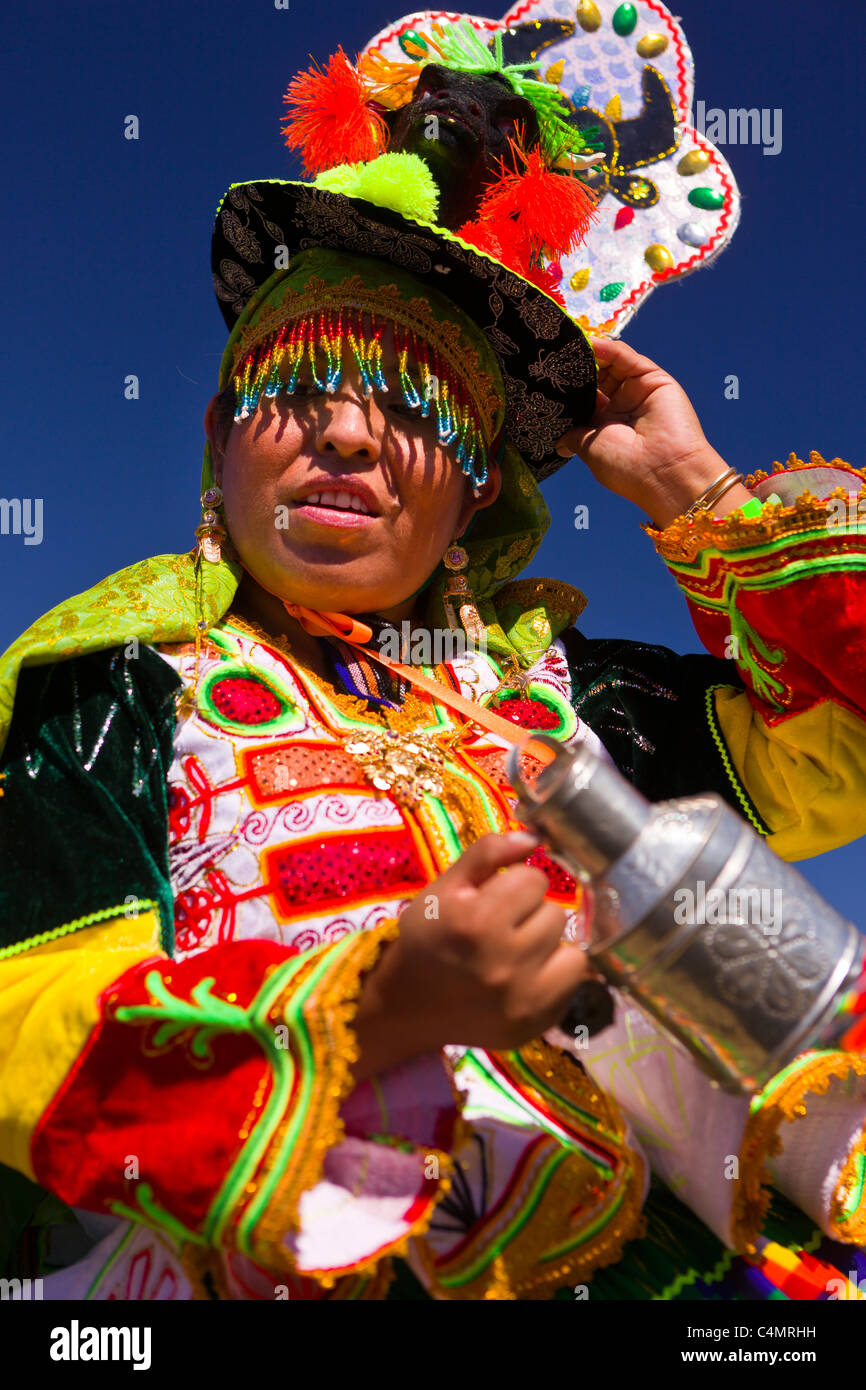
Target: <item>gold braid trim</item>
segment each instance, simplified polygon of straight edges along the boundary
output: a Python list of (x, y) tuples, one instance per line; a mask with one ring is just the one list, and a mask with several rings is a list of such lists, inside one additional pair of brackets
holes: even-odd
[[(845, 1079), (852, 1075), (866, 1077), (866, 1057), (837, 1051), (806, 1054), (799, 1065), (795, 1063), (762, 1103), (752, 1110), (747, 1122), (739, 1154), (739, 1176), (736, 1181), (731, 1216), (731, 1246), (740, 1253), (752, 1255), (756, 1252), (755, 1242), (762, 1229), (771, 1198), (769, 1187), (772, 1180), (766, 1161), (782, 1150), (783, 1143), (779, 1132), (784, 1121), (791, 1122), (806, 1114), (806, 1096), (826, 1094), (833, 1078)], [(831, 1205), (831, 1221), (837, 1238), (850, 1243), (866, 1228), (866, 1211), (854, 1227), (849, 1222), (847, 1231), (843, 1231), (838, 1223), (853, 1181), (858, 1144), (849, 1157), (838, 1182)], [(861, 1136), (861, 1143), (866, 1145), (866, 1137)]]
[(861, 1165), (866, 1153), (866, 1124), (864, 1124), (857, 1141), (852, 1147), (844, 1164), (831, 1200), (830, 1221), (835, 1237), (843, 1242), (862, 1245), (866, 1242), (866, 1199), (861, 1198), (857, 1207), (846, 1216), (845, 1212), (854, 1192), (863, 1180)]
[(421, 296), (405, 301), (397, 284), (369, 288), (359, 275), (350, 275), (338, 283), (330, 284), (317, 277), (312, 277), (302, 291), (289, 286), (281, 304), (266, 304), (254, 323), (243, 328), (233, 348), (232, 377), (243, 358), (262, 341), (290, 321), (321, 309), (354, 307), (410, 330), (439, 351), (456, 376), (466, 387), (479, 415), (489, 447), (496, 433), (496, 416), (501, 407), (500, 394), (490, 374), (484, 370), (480, 356), (466, 341), (457, 323), (437, 320), (428, 301)]
[(523, 578), (505, 584), (493, 597), (494, 606), (498, 610), (515, 603), (525, 609), (531, 609), (545, 603), (554, 612), (567, 614), (571, 626), (586, 608), (588, 600), (581, 591), (562, 581), (544, 578)]
[[(235, 627), (261, 644), (270, 647), (295, 660), (292, 645), (286, 633), (274, 633), (268, 632), (257, 623), (251, 620), (243, 618), (232, 606), (220, 621)], [(223, 656), (222, 650), (216, 647), (217, 654)]]
[[(625, 1183), (625, 1193), (619, 1210), (598, 1234), (579, 1247), (554, 1260), (543, 1260), (556, 1235), (563, 1232), (567, 1213), (579, 1204), (592, 1205), (597, 1174), (583, 1155), (569, 1152), (548, 1180), (536, 1206), (523, 1229), (476, 1276), (458, 1286), (443, 1283), (440, 1274), (451, 1262), (438, 1265), (422, 1239), (413, 1249), (423, 1274), (423, 1280), (433, 1298), (443, 1301), (535, 1301), (548, 1299), (558, 1290), (577, 1280), (588, 1280), (597, 1270), (619, 1262), (627, 1242), (645, 1235), (645, 1220), (641, 1214), (644, 1179), (643, 1160), (632, 1150), (629, 1172), (612, 1186), (619, 1192)], [(476, 1235), (467, 1250), (483, 1259), (482, 1238)], [(551, 1136), (543, 1141), (545, 1157), (559, 1146)], [(458, 1268), (464, 1259), (454, 1260)]]
[[(298, 1207), (302, 1194), (312, 1188), (320, 1178), (326, 1152), (343, 1138), (344, 1128), (338, 1113), (340, 1104), (353, 1088), (352, 1066), (360, 1056), (352, 1025), (357, 1011), (362, 981), (378, 961), (383, 945), (399, 936), (397, 919), (387, 919), (376, 928), (356, 935), (348, 948), (335, 953), (335, 961), (304, 1007), (303, 1018), (310, 1039), (315, 1086), (299, 1152), (291, 1154), (251, 1238), (255, 1258), (272, 1270), (294, 1265), (280, 1241), (285, 1232), (299, 1228)], [(286, 1007), (299, 988), (301, 977), (296, 975), (272, 1004), (267, 1017), (277, 1027), (286, 1020)], [(289, 1122), (287, 1116), (275, 1130), (256, 1180), (275, 1163)], [(311, 970), (317, 962), (311, 957)]]
[[(494, 1212), (481, 1220), (454, 1256), (435, 1257), (422, 1240), (413, 1249), (432, 1297), (442, 1300), (543, 1300), (575, 1279), (589, 1279), (596, 1271), (619, 1261), (628, 1242), (645, 1235), (645, 1220), (642, 1215), (645, 1169), (643, 1158), (626, 1144), (627, 1126), (615, 1099), (595, 1084), (588, 1074), (543, 1039), (537, 1039), (518, 1050), (528, 1070), (537, 1072), (563, 1098), (559, 1104), (548, 1088), (540, 1092), (522, 1075), (512, 1080), (529, 1102), (542, 1104), (556, 1118), (573, 1128), (575, 1107), (592, 1117), (597, 1127), (596, 1136), (619, 1161), (618, 1169), (605, 1189), (596, 1169), (580, 1151), (571, 1150), (548, 1179), (533, 1211), (503, 1247), (485, 1262), (485, 1248), (495, 1244), (497, 1231), (510, 1220), (516, 1219), (533, 1190), (531, 1171), (497, 1201)], [(593, 1236), (555, 1258), (544, 1258), (569, 1235), (569, 1213), (577, 1207), (585, 1208), (587, 1225), (618, 1204), (616, 1209)], [(567, 1144), (546, 1132), (534, 1168)], [(458, 1285), (443, 1279), (477, 1263), (483, 1265), (476, 1274)], [(498, 1062), (511, 1077), (507, 1054), (494, 1053)]]
[[(277, 1181), (268, 1202), (252, 1233), (250, 1257), (271, 1273), (286, 1271), (314, 1280), (328, 1290), (347, 1274), (373, 1273), (384, 1258), (406, 1253), (409, 1241), (427, 1227), (438, 1202), (450, 1186), (451, 1156), (430, 1146), (423, 1152), (439, 1161), (440, 1185), (428, 1207), (401, 1237), (345, 1271), (299, 1269), (283, 1242), (287, 1231), (298, 1230), (300, 1197), (320, 1180), (327, 1151), (343, 1140), (344, 1126), (338, 1110), (353, 1086), (352, 1066), (360, 1057), (352, 1024), (356, 1015), (362, 979), (374, 967), (385, 944), (399, 936), (398, 920), (389, 919), (372, 929), (358, 934), (342, 952), (303, 1010), (312, 1048), (316, 1087), (302, 1135)], [(275, 1162), (290, 1123), (288, 1117), (277, 1127), (256, 1179)], [(297, 976), (267, 1014), (276, 1026), (284, 1019), (284, 1004), (298, 988)]]
[(186, 1242), (180, 1253), (180, 1261), (192, 1287), (194, 1301), (231, 1301), (231, 1296), (227, 1283), (223, 1252), (212, 1247), (205, 1247)]
[[(642, 523), (642, 527), (653, 541), (662, 559), (674, 563), (692, 563), (702, 550), (729, 552), (768, 544), (800, 536), (817, 529), (826, 529), (830, 535), (837, 530), (840, 544), (850, 528), (828, 525), (828, 516), (832, 514), (831, 500), (848, 498), (849, 491), (841, 484), (825, 499), (817, 499), (806, 488), (793, 504), (765, 504), (761, 515), (746, 518), (738, 510), (718, 519), (709, 511), (699, 511), (692, 521), (681, 515), (663, 529), (654, 528), (651, 523)], [(818, 467), (839, 468), (861, 481), (858, 497), (866, 497), (866, 470), (855, 469), (840, 459), (826, 461), (813, 450), (808, 464), (792, 455), (787, 465), (774, 464), (774, 473), (786, 474)], [(760, 471), (743, 481), (746, 488), (752, 488), (773, 475)]]
[(827, 461), (817, 450), (810, 450), (809, 460), (805, 461), (791, 451), (785, 464), (774, 460), (771, 472), (758, 470), (744, 479), (744, 484), (748, 489), (778, 474), (793, 472), (820, 467), (839, 468), (854, 474), (866, 483), (866, 469), (858, 469), (849, 463), (837, 457)]

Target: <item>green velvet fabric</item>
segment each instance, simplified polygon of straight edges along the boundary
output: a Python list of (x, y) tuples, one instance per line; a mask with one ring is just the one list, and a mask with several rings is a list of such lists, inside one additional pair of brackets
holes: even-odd
[(709, 690), (720, 685), (741, 689), (745, 688), (734, 663), (702, 653), (680, 655), (668, 648), (619, 639), (585, 639), (573, 628), (563, 634), (572, 677), (572, 703), (579, 716), (599, 735), (621, 772), (653, 802), (712, 790), (727, 800), (742, 815), (747, 803), (753, 826), (767, 834), (769, 830), (740, 782), (733, 784), (712, 734), (707, 707)]
[(49, 666), (25, 667), (20, 674), (18, 698), (4, 758), (4, 794), (0, 801), (0, 954), (16, 944), (51, 934), (91, 914), (134, 913), (136, 903), (149, 905), (160, 918), (164, 949), (172, 950), (173, 901), (168, 868), (167, 780), (176, 720), (175, 696), (181, 686), (174, 672), (151, 648), (142, 646), (137, 657), (127, 659), (124, 648), (110, 649)]

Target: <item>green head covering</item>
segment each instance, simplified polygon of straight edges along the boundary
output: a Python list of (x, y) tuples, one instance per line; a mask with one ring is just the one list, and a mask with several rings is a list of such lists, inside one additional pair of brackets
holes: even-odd
[[(405, 361), (400, 376), (406, 400), (436, 417), (440, 443), (457, 443), (457, 455), (469, 474), (470, 452), (480, 466), (473, 471), (485, 475), (487, 454), (499, 437), (504, 417), (504, 388), (495, 353), (470, 318), (446, 297), (388, 262), (332, 249), (314, 248), (297, 254), (288, 269), (275, 272), (250, 299), (231, 332), (220, 364), (219, 391), (233, 379), (242, 419), (256, 409), (262, 396), (272, 396), (284, 389), (289, 395), (303, 363), (329, 392), (339, 383), (345, 343), (350, 343), (367, 391), (388, 386), (381, 372), (381, 332), (384, 320), (394, 325), (395, 347), (405, 346)], [(210, 444), (205, 449), (202, 492), (213, 483)]]
[[(446, 380), (464, 378), (464, 395), (486, 450), (500, 448), (503, 486), (495, 503), (477, 515), (469, 536), (462, 541), (469, 554), (468, 577), (492, 652), (529, 667), (584, 606), (581, 596), (565, 585), (527, 590), (520, 584), (504, 595), (500, 592), (533, 559), (551, 518), (532, 474), (516, 450), (500, 437), (503, 412), (503, 389), (497, 361), (484, 336), (456, 305), (406, 272), (391, 265), (330, 250), (310, 250), (268, 279), (245, 308), (229, 338), (221, 363), (219, 387), (224, 389), (235, 366), (272, 331), (281, 315), (357, 300), (434, 346)], [(193, 550), (185, 555), (163, 555), (139, 562), (58, 605), (29, 628), (0, 659), (0, 751), (8, 733), (20, 666), (52, 663), (137, 640), (146, 643), (189, 641), (218, 622), (230, 607), (243, 572), (237, 561), (227, 557), (214, 564)], [(448, 574), (440, 564), (427, 587), (425, 621), (432, 628), (447, 626), (442, 596)], [(213, 483), (210, 443), (203, 454), (202, 491)]]

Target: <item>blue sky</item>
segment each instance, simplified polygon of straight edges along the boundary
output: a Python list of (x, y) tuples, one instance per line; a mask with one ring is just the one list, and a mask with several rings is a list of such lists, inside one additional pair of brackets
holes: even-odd
[[(280, 137), (281, 96), (291, 76), (313, 56), (324, 60), (339, 41), (351, 53), (403, 10), (382, 0), (317, 6), (298, 0), (278, 11), (269, 0), (211, 0), (207, 6), (152, 0), (140, 5), (86, 2), (73, 5), (19, 4), (4, 26), (5, 347), (0, 495), (44, 498), (44, 543), (25, 547), (21, 537), (0, 536), (0, 648), (57, 601), (143, 556), (189, 549), (197, 525), (203, 410), (214, 388), (226, 332), (210, 284), (209, 243), (213, 212), (229, 183), (243, 179), (298, 176)], [(812, 448), (866, 466), (858, 331), (864, 317), (862, 186), (854, 155), (861, 124), (863, 32), (859, 9), (843, 0), (728, 1), (723, 7), (682, 0), (677, 5), (696, 63), (696, 95), (710, 106), (782, 108), (783, 148), (775, 157), (752, 145), (725, 149), (743, 193), (742, 221), (731, 245), (714, 266), (652, 296), (626, 331), (627, 341), (668, 369), (687, 388), (713, 446), (743, 473)], [(604, 492), (578, 460), (545, 486), (555, 522), (531, 571), (567, 579), (591, 600), (580, 625), (590, 636), (624, 636), (698, 650), (683, 600), (638, 524), (643, 518), (632, 506)], [(862, 925), (862, 841), (801, 866), (834, 905)], [(141, 377), (141, 399), (124, 401), (122, 381), (129, 372)], [(571, 519), (578, 502), (590, 507), (589, 530), (576, 532)], [(123, 119), (132, 112), (140, 119), (140, 140), (123, 139)], [(740, 399), (724, 399), (724, 378), (739, 376)]]

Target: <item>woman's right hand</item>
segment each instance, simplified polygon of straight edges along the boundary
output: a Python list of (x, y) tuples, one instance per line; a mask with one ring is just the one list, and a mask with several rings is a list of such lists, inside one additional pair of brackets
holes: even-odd
[(544, 899), (549, 885), (545, 873), (522, 863), (539, 842), (528, 832), (486, 835), (473, 844), (448, 871), (432, 882), (400, 915), (400, 936), (387, 946), (363, 986), (356, 1021), (356, 1034), (362, 1056), (353, 1070), (356, 1080), (450, 1043), (501, 1049), (517, 1048), (559, 1022), (575, 989), (589, 971), (586, 953), (562, 938), (567, 916), (561, 907)]

